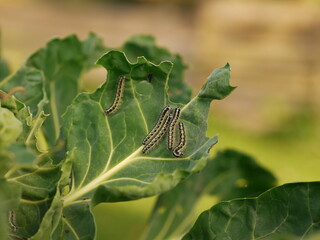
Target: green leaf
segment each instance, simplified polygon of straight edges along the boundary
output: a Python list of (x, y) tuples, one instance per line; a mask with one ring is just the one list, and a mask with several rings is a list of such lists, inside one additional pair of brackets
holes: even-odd
[[(181, 57), (176, 54), (171, 54), (167, 49), (159, 47), (156, 44), (154, 37), (146, 35), (131, 37), (120, 49), (123, 50), (126, 55), (131, 62), (135, 62), (138, 57), (143, 56), (150, 61), (156, 64), (159, 64), (163, 61), (171, 61), (173, 64), (173, 66), (168, 84), (169, 84), (169, 95), (170, 101), (177, 103), (181, 103), (185, 104), (190, 101), (191, 97), (191, 88), (184, 83), (183, 78), (183, 73), (186, 68), (186, 66), (183, 62)], [(151, 71), (147, 76), (148, 81), (152, 81), (153, 75)]]
[(199, 173), (194, 174), (181, 183), (173, 189), (159, 196), (151, 216), (147, 231), (145, 235), (145, 239), (168, 239), (181, 237), (192, 224), (195, 219), (193, 210), (202, 194), (215, 194), (219, 199), (228, 200), (234, 198), (257, 196), (263, 192), (274, 186), (275, 178), (272, 174), (260, 166), (249, 156), (233, 150), (226, 150), (218, 153), (215, 158), (209, 158), (207, 166)]
[[(11, 77), (0, 83), (0, 87), (5, 90), (9, 91), (17, 86), (24, 86), (25, 90), (21, 92), (16, 92), (14, 95), (22, 101), (17, 100), (16, 98), (11, 96), (0, 104), (5, 107), (9, 109), (16, 114), (17, 118), (23, 123), (23, 132), (18, 140), (19, 144), (25, 144), (29, 148), (37, 152), (42, 150), (38, 145), (39, 141), (38, 141), (37, 137), (40, 131), (44, 121), (48, 115), (44, 114), (43, 108), (48, 102), (46, 93), (44, 87), (44, 77), (42, 72), (33, 68), (23, 66)], [(41, 141), (45, 144), (46, 144), (46, 141)], [(23, 101), (24, 103), (20, 102)], [(28, 106), (27, 108), (26, 103)]]
[(183, 240), (195, 239), (199, 240), (204, 239), (231, 239), (235, 240), (268, 239), (274, 239), (280, 234), (286, 234), (298, 237), (298, 239), (303, 239), (320, 230), (320, 182), (312, 182), (308, 183), (296, 183), (286, 184), (272, 189), (260, 195), (259, 197), (250, 199), (240, 199), (219, 203), (201, 214), (193, 227), (188, 234), (184, 236)]
[(4, 108), (0, 107), (0, 148), (11, 144), (15, 142), (16, 142), (17, 138), (21, 135), (22, 131), (22, 125), (21, 121), (19, 121), (11, 111), (6, 108)]
[[(79, 91), (79, 80), (82, 73), (92, 65), (93, 59), (97, 54), (96, 50), (102, 48), (94, 35), (90, 35), (83, 45), (74, 34), (63, 39), (55, 39), (49, 42), (46, 47), (33, 54), (27, 61), (26, 65), (31, 66), (43, 71), (46, 83), (45, 86), (46, 91), (50, 104), (45, 107), (45, 112), (51, 114), (44, 123), (44, 133), (50, 145), (54, 144), (59, 135), (61, 119), (60, 117), (67, 107), (72, 101)], [(91, 42), (98, 43), (98, 47), (95, 44), (91, 45)], [(89, 52), (90, 49), (93, 52)]]
[(204, 183), (207, 193), (218, 196), (222, 200), (228, 200), (236, 198), (249, 197), (255, 197), (267, 190), (276, 185), (276, 179), (271, 172), (262, 167), (251, 157), (243, 153), (232, 150), (226, 150), (217, 154), (216, 158), (209, 162), (208, 167), (204, 171), (205, 174), (200, 174), (199, 177), (203, 176), (201, 181)]
[(13, 171), (17, 168), (23, 166), (27, 167), (31, 165), (37, 156), (24, 145), (24, 135), (27, 135), (28, 129), (27, 124), (24, 117), (22, 113), (28, 109), (24, 105), (19, 102), (14, 100), (13, 97), (10, 97), (6, 100), (2, 100), (1, 105), (5, 107), (0, 107), (0, 173), (1, 178), (10, 171)]
[[(68, 151), (75, 149), (75, 160), (72, 173), (73, 184), (69, 194), (64, 197), (65, 206), (70, 206), (74, 200), (93, 197), (93, 204), (106, 201), (117, 201), (135, 199), (160, 193), (173, 187), (182, 179), (192, 172), (200, 170), (205, 164), (208, 154), (208, 150), (218, 140), (214, 138), (206, 138), (207, 120), (211, 99), (202, 99), (196, 97), (186, 105), (182, 107), (180, 121), (184, 122), (186, 130), (187, 144), (184, 156), (176, 159), (167, 148), (166, 141), (161, 142), (158, 147), (148, 154), (142, 154), (142, 141), (153, 126), (163, 108), (168, 104), (172, 107), (177, 106), (169, 102), (167, 94), (168, 78), (173, 63), (165, 61), (156, 66), (140, 56), (135, 64), (129, 63), (124, 54), (118, 51), (110, 51), (97, 62), (108, 70), (108, 80), (97, 91), (91, 94), (87, 93), (80, 94), (68, 108), (63, 117), (63, 135), (66, 139)], [(125, 86), (121, 105), (115, 115), (107, 116), (103, 112), (113, 101), (115, 91), (117, 87), (119, 76), (126, 76)], [(145, 78), (152, 71), (154, 80), (150, 83)]]
[(0, 81), (6, 77), (10, 74), (9, 66), (7, 62), (3, 59), (1, 59), (1, 54), (0, 57)]
[[(5, 97), (5, 99), (1, 99), (0, 101), (1, 107), (6, 108), (12, 112), (16, 115), (17, 115), (20, 110), (26, 106), (22, 103), (22, 102), (18, 100), (14, 97), (12, 96), (8, 96), (10, 97)], [(0, 91), (0, 96), (5, 96), (8, 94), (1, 90)], [(20, 118), (19, 120), (21, 121)]]
[(201, 98), (216, 99), (222, 99), (224, 98), (232, 92), (236, 87), (233, 87), (229, 85), (230, 74), (231, 68), (229, 64), (226, 64), (225, 67), (214, 70), (209, 77), (210, 81), (207, 81), (207, 82), (202, 88), (199, 93), (199, 97)]
[(37, 232), (41, 222), (48, 209), (49, 209), (55, 193), (57, 183), (60, 177), (60, 168), (56, 166), (33, 167), (29, 166), (28, 168), (22, 168), (14, 169), (6, 174), (7, 181), (21, 187), (22, 191), (22, 195), (20, 199), (20, 204), (16, 208), (12, 209), (15, 215), (17, 230), (14, 234), (25, 238), (29, 238)]
[[(41, 132), (41, 127), (43, 123), (48, 116), (42, 111), (45, 101), (40, 100), (38, 107), (39, 113), (33, 118), (29, 107), (27, 107), (21, 102), (11, 95), (8, 99), (1, 101), (1, 105), (4, 109), (8, 109), (10, 111), (15, 114), (15, 116), (22, 124), (22, 132), (18, 138), (16, 142), (20, 145), (25, 145), (28, 149), (28, 151), (32, 150), (35, 154), (41, 152), (41, 148), (39, 145), (38, 135), (39, 136)], [(6, 123), (4, 126), (8, 126), (12, 124), (10, 120), (10, 124)], [(14, 155), (15, 153), (13, 150), (12, 152)], [(41, 141), (44, 142), (46, 141)], [(25, 162), (27, 161), (22, 161)]]
[(13, 159), (11, 160), (13, 161), (21, 167), (27, 167), (31, 166), (36, 159), (36, 154), (31, 151), (21, 144), (11, 144), (5, 148), (6, 150), (7, 151), (11, 153)]
[[(44, 205), (49, 203), (48, 193), (50, 190), (50, 182), (55, 180), (51, 172), (47, 171), (41, 174), (32, 167), (37, 157), (35, 153), (31, 151), (22, 143), (13, 143), (0, 150), (1, 176), (4, 176), (10, 187), (13, 194), (17, 188), (20, 194), (17, 198), (17, 204), (9, 209), (5, 212), (5, 222), (8, 226), (8, 218), (11, 231), (9, 235), (14, 238), (24, 232), (25, 230), (30, 231), (37, 223), (37, 217), (41, 218), (41, 211), (45, 211), (48, 206)], [(11, 96), (8, 100), (2, 102), (2, 105), (10, 108), (15, 112), (17, 112), (17, 117), (21, 120), (26, 121), (26, 116), (32, 118), (29, 111), (24, 111), (28, 109), (19, 103), (21, 102), (14, 101)], [(10, 123), (6, 122), (3, 126), (7, 128), (11, 126), (13, 122), (11, 118)], [(6, 108), (0, 108), (3, 110), (13, 115), (13, 112)], [(22, 125), (20, 121), (20, 124), (29, 131), (25, 122)], [(20, 139), (24, 139), (23, 135), (27, 132), (23, 132), (19, 138)], [(25, 222), (29, 224), (29, 226), (25, 226)], [(6, 236), (7, 234), (5, 233), (0, 236)], [(48, 177), (47, 181), (43, 180)], [(28, 113), (25, 117), (24, 113)], [(4, 218), (2, 214), (0, 218)], [(45, 198), (40, 200), (39, 198)], [(18, 206), (18, 200), (20, 203)]]
[(95, 234), (96, 230), (95, 229), (95, 225), (93, 215), (90, 209), (90, 204), (85, 202), (79, 202), (74, 204), (63, 209), (63, 215), (57, 227), (53, 233), (51, 239), (77, 239), (90, 240), (94, 239)]
[(90, 207), (90, 201), (85, 199), (75, 202), (73, 205), (63, 208), (63, 202), (61, 198), (70, 190), (70, 179), (69, 177), (71, 172), (74, 159), (73, 151), (66, 160), (62, 162), (60, 179), (57, 185), (57, 191), (49, 209), (48, 209), (43, 218), (36, 234), (31, 237), (31, 240), (41, 240), (50, 233), (51, 239), (87, 239), (89, 240), (94, 239), (95, 233), (95, 225), (93, 216)]
[(82, 51), (86, 59), (84, 69), (89, 70), (96, 66), (95, 64), (97, 60), (98, 59), (106, 52), (109, 50), (107, 47), (105, 47), (103, 42), (101, 38), (99, 38), (96, 34), (92, 33), (90, 33), (87, 38), (83, 41), (82, 46)]
[(7, 236), (9, 227), (10, 228), (14, 228), (15, 227), (10, 224), (14, 224), (12, 219), (9, 218), (9, 213), (10, 209), (11, 209), (18, 205), (20, 197), (21, 191), (20, 187), (14, 184), (10, 183), (8, 183), (5, 179), (1, 178), (0, 179), (0, 236), (2, 237)]
[(26, 89), (24, 93), (19, 93), (13, 94), (19, 99), (29, 106), (32, 114), (40, 113), (44, 109), (45, 114), (51, 114), (44, 123), (43, 128), (45, 136), (50, 146), (54, 145), (59, 135), (61, 120), (61, 115), (79, 92), (79, 80), (82, 73), (91, 68), (96, 60), (104, 51), (101, 41), (96, 35), (90, 34), (88, 38), (82, 42), (74, 35), (69, 36), (63, 39), (53, 39), (43, 48), (39, 50), (29, 57), (23, 67), (17, 71), (17, 73), (0, 83), (0, 88), (7, 91), (17, 86), (22, 86)]
[(0, 152), (0, 177), (2, 178), (10, 169), (16, 165), (16, 163), (14, 161), (13, 156), (3, 149), (1, 149)]
[(0, 30), (0, 81), (5, 78), (5, 77), (9, 75), (10, 72), (8, 63), (3, 59), (2, 54), (2, 40), (1, 27)]
[(56, 191), (52, 201), (50, 207), (46, 212), (41, 220), (41, 222), (37, 231), (32, 237), (31, 240), (39, 240), (43, 239), (51, 232), (55, 231), (61, 220), (63, 207), (63, 203), (61, 200), (61, 194), (62, 196), (67, 189), (68, 192), (70, 181), (69, 177), (72, 169), (72, 164), (73, 154), (70, 154), (68, 158), (65, 161), (61, 162), (61, 170), (60, 168), (61, 173), (60, 178), (56, 186)]
[(55, 166), (50, 167), (28, 168), (21, 168), (13, 172), (8, 173), (6, 176), (9, 182), (12, 182), (22, 186), (23, 188), (23, 196), (21, 200), (31, 201), (35, 201), (41, 199), (49, 198), (51, 193), (54, 192), (56, 183), (57, 183), (59, 176), (59, 167)]
[(42, 105), (47, 103), (46, 93), (44, 89), (45, 81), (43, 73), (39, 70), (32, 67), (22, 66), (16, 73), (11, 76), (0, 83), (0, 88), (7, 92), (16, 87), (23, 87), (26, 89), (23, 91), (18, 91), (13, 95), (26, 105), (30, 107), (30, 110), (33, 115), (36, 115), (38, 111), (38, 104)]

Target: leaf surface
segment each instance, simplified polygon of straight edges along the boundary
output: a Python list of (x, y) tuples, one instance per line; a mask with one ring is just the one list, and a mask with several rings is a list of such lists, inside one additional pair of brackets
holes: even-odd
[(233, 200), (219, 203), (201, 214), (190, 232), (184, 236), (183, 240), (195, 239), (199, 240), (204, 239), (231, 239), (235, 240), (270, 239), (275, 239), (281, 234), (298, 237), (298, 239), (305, 239), (312, 234), (320, 230), (320, 182), (312, 182), (308, 183), (296, 183), (286, 184), (267, 191), (256, 198), (242, 199)]
[[(3, 59), (1, 59), (1, 54), (0, 57), (0, 81), (6, 77), (10, 74), (10, 71), (8, 63)], [(1, 48), (0, 51), (1, 53)]]
[(14, 234), (27, 239), (36, 233), (44, 216), (51, 204), (55, 191), (56, 186), (60, 176), (60, 170), (58, 166), (34, 167), (29, 166), (29, 167), (14, 169), (6, 174), (7, 181), (17, 186), (21, 187), (22, 193), (20, 200), (20, 204), (12, 210), (15, 215), (17, 229)]
[(218, 153), (215, 157), (209, 158), (208, 162), (203, 171), (194, 174), (181, 183), (173, 189), (159, 196), (152, 213), (144, 239), (168, 239), (181, 237), (191, 226), (195, 218), (193, 210), (202, 195), (207, 194), (211, 194), (216, 195), (219, 199), (228, 200), (234, 198), (257, 196), (263, 192), (274, 186), (275, 178), (272, 174), (260, 166), (249, 156), (233, 150), (227, 150)]
[[(41, 121), (37, 124), (37, 118), (32, 120), (32, 115), (27, 107), (13, 97), (10, 97), (6, 100), (1, 102), (2, 107), (8, 112), (21, 124), (23, 129), (18, 138), (16, 143), (12, 143), (0, 149), (1, 176), (3, 176), (12, 189), (13, 194), (15, 189), (19, 189), (19, 195), (16, 200), (17, 204), (11, 206), (5, 213), (5, 224), (11, 226), (9, 234), (13, 239), (17, 237), (31, 237), (37, 230), (43, 216), (50, 205), (56, 184), (59, 178), (59, 167), (49, 165), (41, 167), (37, 166), (35, 163), (38, 156), (36, 152), (26, 146), (28, 139), (33, 139), (34, 135), (41, 126)], [(3, 127), (10, 128), (10, 122), (14, 121), (9, 119), (9, 123), (5, 121)], [(10, 134), (7, 130), (5, 134)], [(10, 213), (8, 219), (8, 212)], [(6, 234), (0, 236), (6, 236)]]
[[(10, 219), (9, 214), (10, 209), (14, 208), (18, 205), (21, 193), (21, 188), (15, 184), (9, 183), (4, 179), (0, 177), (0, 236), (5, 237), (3, 236), (7, 236), (8, 230), (9, 228), (13, 229), (15, 224), (13, 219)], [(8, 223), (10, 222), (11, 224)]]
[(72, 165), (74, 158), (73, 151), (63, 163), (61, 169), (61, 175), (59, 181), (57, 185), (57, 190), (49, 208), (46, 212), (42, 219), (38, 230), (35, 235), (32, 236), (31, 240), (41, 240), (45, 238), (46, 234), (50, 233), (50, 239), (93, 239), (95, 234), (95, 225), (94, 221), (93, 216), (90, 209), (90, 205), (88, 200), (79, 201), (71, 206), (63, 208), (63, 202), (61, 198), (66, 193), (69, 191), (70, 181), (70, 173), (72, 169)]
[[(30, 108), (23, 103), (12, 96), (7, 99), (1, 101), (1, 106), (7, 109), (12, 112), (17, 119), (21, 121), (22, 125), (22, 132), (17, 140), (17, 144), (9, 149), (13, 155), (16, 155), (16, 159), (18, 159), (16, 154), (20, 154), (22, 162), (26, 163), (28, 161), (22, 159), (24, 157), (22, 152), (23, 150), (27, 155), (25, 156), (30, 156), (29, 152), (33, 150), (34, 154), (39, 153), (40, 146), (38, 146), (39, 140), (38, 142), (38, 137), (41, 132), (41, 127), (48, 115), (44, 114), (43, 108), (46, 103), (45, 97), (39, 101), (38, 106), (39, 113), (33, 117), (32, 113), (30, 112)], [(14, 150), (14, 147), (16, 147), (20, 144), (22, 151), (17, 151)]]
[[(154, 150), (147, 154), (142, 154), (142, 141), (156, 122), (162, 109), (167, 105), (175, 107), (168, 99), (167, 92), (169, 75), (173, 63), (165, 61), (156, 66), (140, 56), (135, 64), (129, 63), (124, 54), (118, 51), (110, 51), (97, 62), (108, 70), (108, 79), (97, 91), (91, 94), (85, 93), (80, 94), (69, 108), (63, 118), (64, 122), (63, 132), (67, 142), (67, 150), (75, 149), (75, 156), (76, 160), (73, 165), (72, 186), (70, 193), (64, 199), (66, 207), (77, 199), (85, 197), (93, 198), (93, 204), (106, 201), (117, 201), (135, 199), (160, 193), (171, 188), (191, 172), (200, 170), (204, 166), (208, 153), (208, 149), (216, 142), (216, 138), (206, 138), (207, 118), (211, 99), (203, 99), (197, 96), (186, 105), (180, 105), (182, 109), (180, 120), (185, 124), (187, 141), (186, 151), (183, 157), (177, 158), (167, 149), (166, 141), (162, 141)], [(112, 104), (119, 76), (126, 76), (125, 85), (121, 106), (114, 115), (106, 116), (103, 111)], [(146, 78), (151, 71), (153, 75), (153, 82), (148, 82)], [(211, 77), (208, 81), (215, 79)], [(226, 84), (225, 80), (222, 84)]]
[[(169, 87), (168, 94), (171, 101), (177, 103), (181, 103), (185, 104), (190, 101), (191, 97), (191, 89), (183, 80), (183, 75), (184, 71), (187, 67), (183, 61), (180, 55), (175, 54), (171, 54), (167, 49), (157, 46), (155, 40), (152, 36), (144, 35), (140, 35), (131, 37), (121, 48), (131, 62), (135, 62), (138, 57), (143, 56), (150, 61), (156, 64), (159, 64), (163, 61), (170, 61), (173, 63), (173, 67), (169, 77), (169, 81), (168, 83)], [(147, 81), (152, 81), (153, 75), (151, 72), (147, 75)]]
[(41, 71), (32, 67), (23, 66), (11, 76), (0, 83), (0, 88), (7, 92), (16, 87), (22, 87), (26, 90), (22, 91), (17, 91), (14, 95), (22, 102), (26, 105), (30, 107), (30, 110), (33, 115), (36, 115), (38, 111), (38, 104), (41, 104), (41, 100), (47, 103), (46, 93), (44, 88), (45, 86), (45, 77)]
[(43, 126), (44, 134), (50, 147), (54, 145), (59, 135), (61, 124), (61, 116), (72, 101), (79, 91), (79, 80), (83, 72), (90, 69), (97, 58), (105, 51), (100, 39), (95, 34), (90, 34), (88, 38), (82, 42), (73, 34), (63, 39), (53, 39), (43, 48), (39, 50), (29, 57), (24, 65), (13, 75), (0, 83), (0, 88), (7, 92), (14, 87), (21, 86), (25, 88), (24, 92), (15, 93), (16, 97), (30, 107), (30, 110), (33, 115), (39, 114), (44, 109), (45, 114), (50, 114)]
[(90, 240), (94, 239), (96, 229), (94, 220), (93, 215), (90, 209), (90, 204), (85, 202), (79, 202), (63, 209), (63, 214), (55, 230), (52, 235), (52, 239), (61, 239)]

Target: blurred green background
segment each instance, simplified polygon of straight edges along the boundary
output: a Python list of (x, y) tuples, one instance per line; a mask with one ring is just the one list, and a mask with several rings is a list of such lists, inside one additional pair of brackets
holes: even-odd
[[(124, 0), (118, 1), (94, 0), (45, 1), (27, 0), (0, 0), (0, 24), (2, 32), (2, 57), (9, 62), (12, 70), (17, 69), (27, 56), (44, 45), (51, 38), (57, 36), (62, 37), (75, 32), (83, 39), (91, 30), (101, 36), (107, 46), (118, 47), (132, 35), (149, 34), (155, 36), (159, 45), (167, 47), (173, 52), (180, 53), (189, 67), (185, 74), (186, 82), (197, 92), (213, 69), (224, 66), (227, 61), (232, 65), (232, 85), (239, 86), (226, 100), (213, 103), (209, 120), (208, 137), (219, 133), (219, 144), (212, 150), (212, 154), (227, 147), (243, 151), (257, 158), (258, 162), (272, 171), (278, 177), (279, 183), (320, 180), (320, 126), (320, 0), (275, 1), (231, 0), (227, 1), (199, 0)], [(145, 225), (155, 197), (136, 201), (98, 205), (94, 211), (97, 218), (98, 232), (98, 240), (111, 239), (138, 239)], [(83, 87), (91, 91), (105, 79), (105, 71), (97, 68), (83, 78)], [(197, 212), (208, 208), (217, 200), (205, 197), (199, 201)]]

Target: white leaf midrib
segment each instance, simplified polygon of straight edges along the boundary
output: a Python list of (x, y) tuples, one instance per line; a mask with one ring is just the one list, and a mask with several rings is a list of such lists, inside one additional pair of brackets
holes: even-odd
[(117, 165), (107, 171), (102, 172), (102, 173), (89, 183), (80, 189), (74, 191), (70, 194), (67, 195), (63, 198), (64, 202), (64, 206), (68, 206), (69, 205), (75, 200), (96, 188), (102, 184), (105, 181), (111, 177), (116, 173), (136, 160), (135, 156), (139, 154), (144, 146), (141, 146), (134, 152)]

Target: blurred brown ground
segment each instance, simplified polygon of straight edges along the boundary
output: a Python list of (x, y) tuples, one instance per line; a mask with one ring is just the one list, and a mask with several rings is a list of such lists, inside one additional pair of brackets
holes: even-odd
[(196, 34), (197, 52), (199, 75), (207, 72), (213, 66), (221, 66), (228, 60), (233, 67), (233, 72), (232, 82), (239, 87), (222, 106), (232, 111), (238, 122), (253, 127), (273, 127), (266, 115), (270, 109), (276, 114), (286, 114), (290, 111), (295, 111), (306, 106), (318, 111), (320, 104), (320, 5), (299, 1), (217, 1), (204, 3), (198, 12)]
[[(103, 38), (107, 46), (118, 47), (129, 37), (138, 34), (151, 34), (156, 37), (158, 44), (182, 55), (189, 66), (186, 76), (187, 81), (197, 92), (213, 68), (222, 67), (228, 61), (232, 67), (232, 84), (239, 87), (229, 98), (215, 106), (217, 110), (226, 114), (236, 126), (257, 131), (270, 129), (280, 117), (307, 105), (314, 109), (320, 109), (320, 6), (316, 1), (184, 1), (177, 0), (169, 2), (157, 0), (125, 1), (113, 1), (113, 3), (100, 1), (34, 1), (30, 0), (10, 1), (0, 0), (0, 21), (3, 39), (3, 55), (16, 70), (27, 56), (40, 47), (53, 37), (57, 36), (62, 37), (75, 32), (83, 39), (91, 30)], [(105, 72), (101, 70), (92, 75), (94, 86), (103, 81)]]

